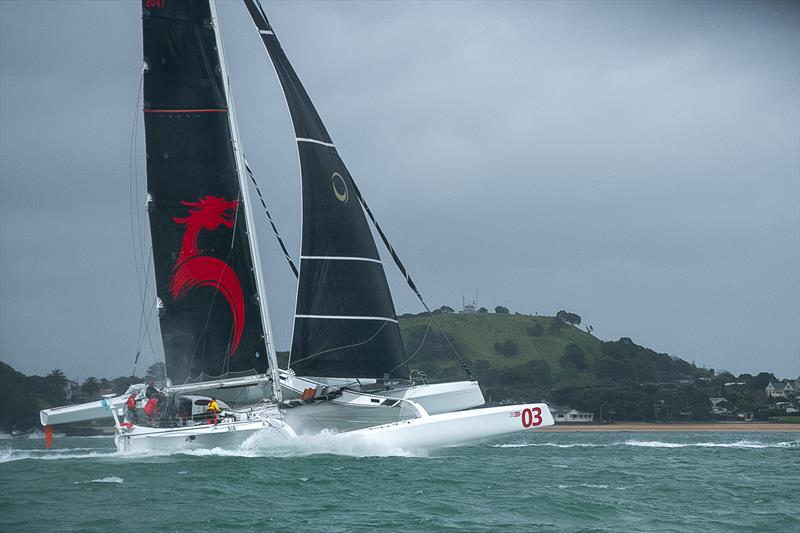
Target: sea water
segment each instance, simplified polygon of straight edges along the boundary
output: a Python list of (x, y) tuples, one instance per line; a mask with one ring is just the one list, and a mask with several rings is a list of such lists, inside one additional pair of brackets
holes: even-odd
[(540, 433), (533, 432), (425, 453), (349, 443), (327, 437), (280, 442), (256, 435), (238, 449), (188, 451), (183, 453), (132, 455), (116, 453), (110, 437), (70, 438), (56, 436), (53, 450), (45, 450), (42, 438), (7, 438), (0, 440), (0, 531), (130, 532), (297, 531), (367, 532), (468, 531), (800, 531), (800, 433)]

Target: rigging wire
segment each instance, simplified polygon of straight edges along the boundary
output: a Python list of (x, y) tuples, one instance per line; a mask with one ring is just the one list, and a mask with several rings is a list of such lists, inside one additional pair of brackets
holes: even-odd
[(389, 373), (390, 374), (408, 363), (420, 352), (424, 345), (429, 331), (434, 320), (430, 320), (425, 331), (418, 347), (408, 358), (392, 369)]
[[(142, 345), (146, 334), (150, 348), (150, 358), (155, 362), (155, 350), (149, 328), (149, 318), (144, 320), (149, 283), (149, 277), (151, 262), (146, 260), (147, 256), (144, 251), (144, 226), (140, 212), (140, 206), (138, 201), (139, 183), (138, 141), (139, 137), (139, 112), (141, 108), (143, 81), (147, 67), (145, 63), (141, 69), (133, 112), (129, 150), (129, 206), (131, 242), (137, 281), (137, 287), (139, 294), (140, 306), (136, 353), (131, 376), (134, 375), (140, 358)], [(145, 333), (143, 336), (143, 320)], [(149, 315), (152, 316), (152, 306)]]
[(374, 334), (367, 339), (363, 341), (349, 345), (330, 348), (305, 357), (304, 357), (294, 362), (297, 363), (311, 359), (333, 351), (342, 350), (348, 349), (356, 347), (361, 346), (370, 342), (376, 337), (389, 322), (384, 321)]
[[(133, 373), (130, 375), (135, 375), (135, 371), (145, 337), (147, 337), (152, 352), (155, 351), (153, 347), (152, 339), (150, 335), (149, 324), (153, 308), (158, 304), (156, 299), (152, 306), (148, 306), (150, 310), (146, 317), (145, 314), (146, 306), (144, 305), (146, 296), (147, 296), (149, 287), (149, 279), (150, 267), (149, 263), (145, 275), (145, 284), (142, 299), (142, 303), (140, 311), (137, 339), (136, 357), (134, 362)], [(152, 244), (149, 251), (152, 255)]]
[(137, 279), (137, 290), (138, 288), (142, 307), (144, 306), (144, 294), (142, 290), (142, 279), (141, 270), (144, 270), (144, 257), (138, 254), (137, 243), (141, 239), (137, 239), (137, 231), (141, 230), (141, 225), (138, 221), (138, 202), (135, 200), (138, 189), (138, 165), (136, 158), (139, 107), (145, 69), (143, 67), (140, 75), (133, 115), (130, 139), (129, 154), (129, 214), (130, 220), (131, 242)]
[(279, 233), (275, 223), (268, 209), (259, 186), (249, 165), (249, 163), (245, 158), (245, 168), (255, 188), (267, 218), (272, 228), (273, 232), (288, 263), (295, 277), (298, 278), (298, 270), (288, 251), (282, 238)]

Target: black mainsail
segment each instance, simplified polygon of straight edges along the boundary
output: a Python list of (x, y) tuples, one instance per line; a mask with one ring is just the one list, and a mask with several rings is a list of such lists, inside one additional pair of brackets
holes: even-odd
[(394, 307), (381, 260), (357, 194), (353, 179), (338, 154), (335, 146), (304, 88), (282, 49), (258, 1), (245, 0), (246, 6), (262, 38), (283, 89), (293, 122), (301, 167), (302, 191), (302, 240), (297, 299), (290, 359), (290, 366), (298, 375), (324, 377), (378, 378), (408, 378), (406, 359)]
[(253, 256), (246, 214), (246, 193), (240, 185), (235, 144), (235, 125), (227, 95), (224, 65), (221, 60), (213, 11), (208, 1), (174, 0), (143, 0), (144, 112), (147, 159), (148, 207), (161, 328), (168, 374), (175, 383), (241, 371), (267, 372), (269, 356), (264, 336), (269, 324), (263, 320)]

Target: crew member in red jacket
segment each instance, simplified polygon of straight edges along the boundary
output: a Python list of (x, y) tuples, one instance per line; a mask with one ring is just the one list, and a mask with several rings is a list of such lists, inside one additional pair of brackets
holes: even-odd
[(133, 392), (127, 399), (126, 402), (126, 408), (127, 420), (132, 423), (137, 423), (138, 421), (137, 403), (136, 399), (137, 393)]
[(158, 412), (158, 396), (153, 396), (148, 400), (143, 409), (146, 415), (149, 417), (151, 426), (156, 427), (157, 426)]

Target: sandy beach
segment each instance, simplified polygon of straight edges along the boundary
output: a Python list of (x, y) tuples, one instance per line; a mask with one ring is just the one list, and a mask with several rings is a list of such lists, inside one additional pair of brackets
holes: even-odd
[(603, 424), (574, 424), (562, 423), (536, 431), (555, 432), (674, 432), (678, 433), (685, 432), (800, 432), (800, 424), (788, 423), (759, 423), (737, 422), (702, 423), (646, 423), (627, 422), (623, 423)]

